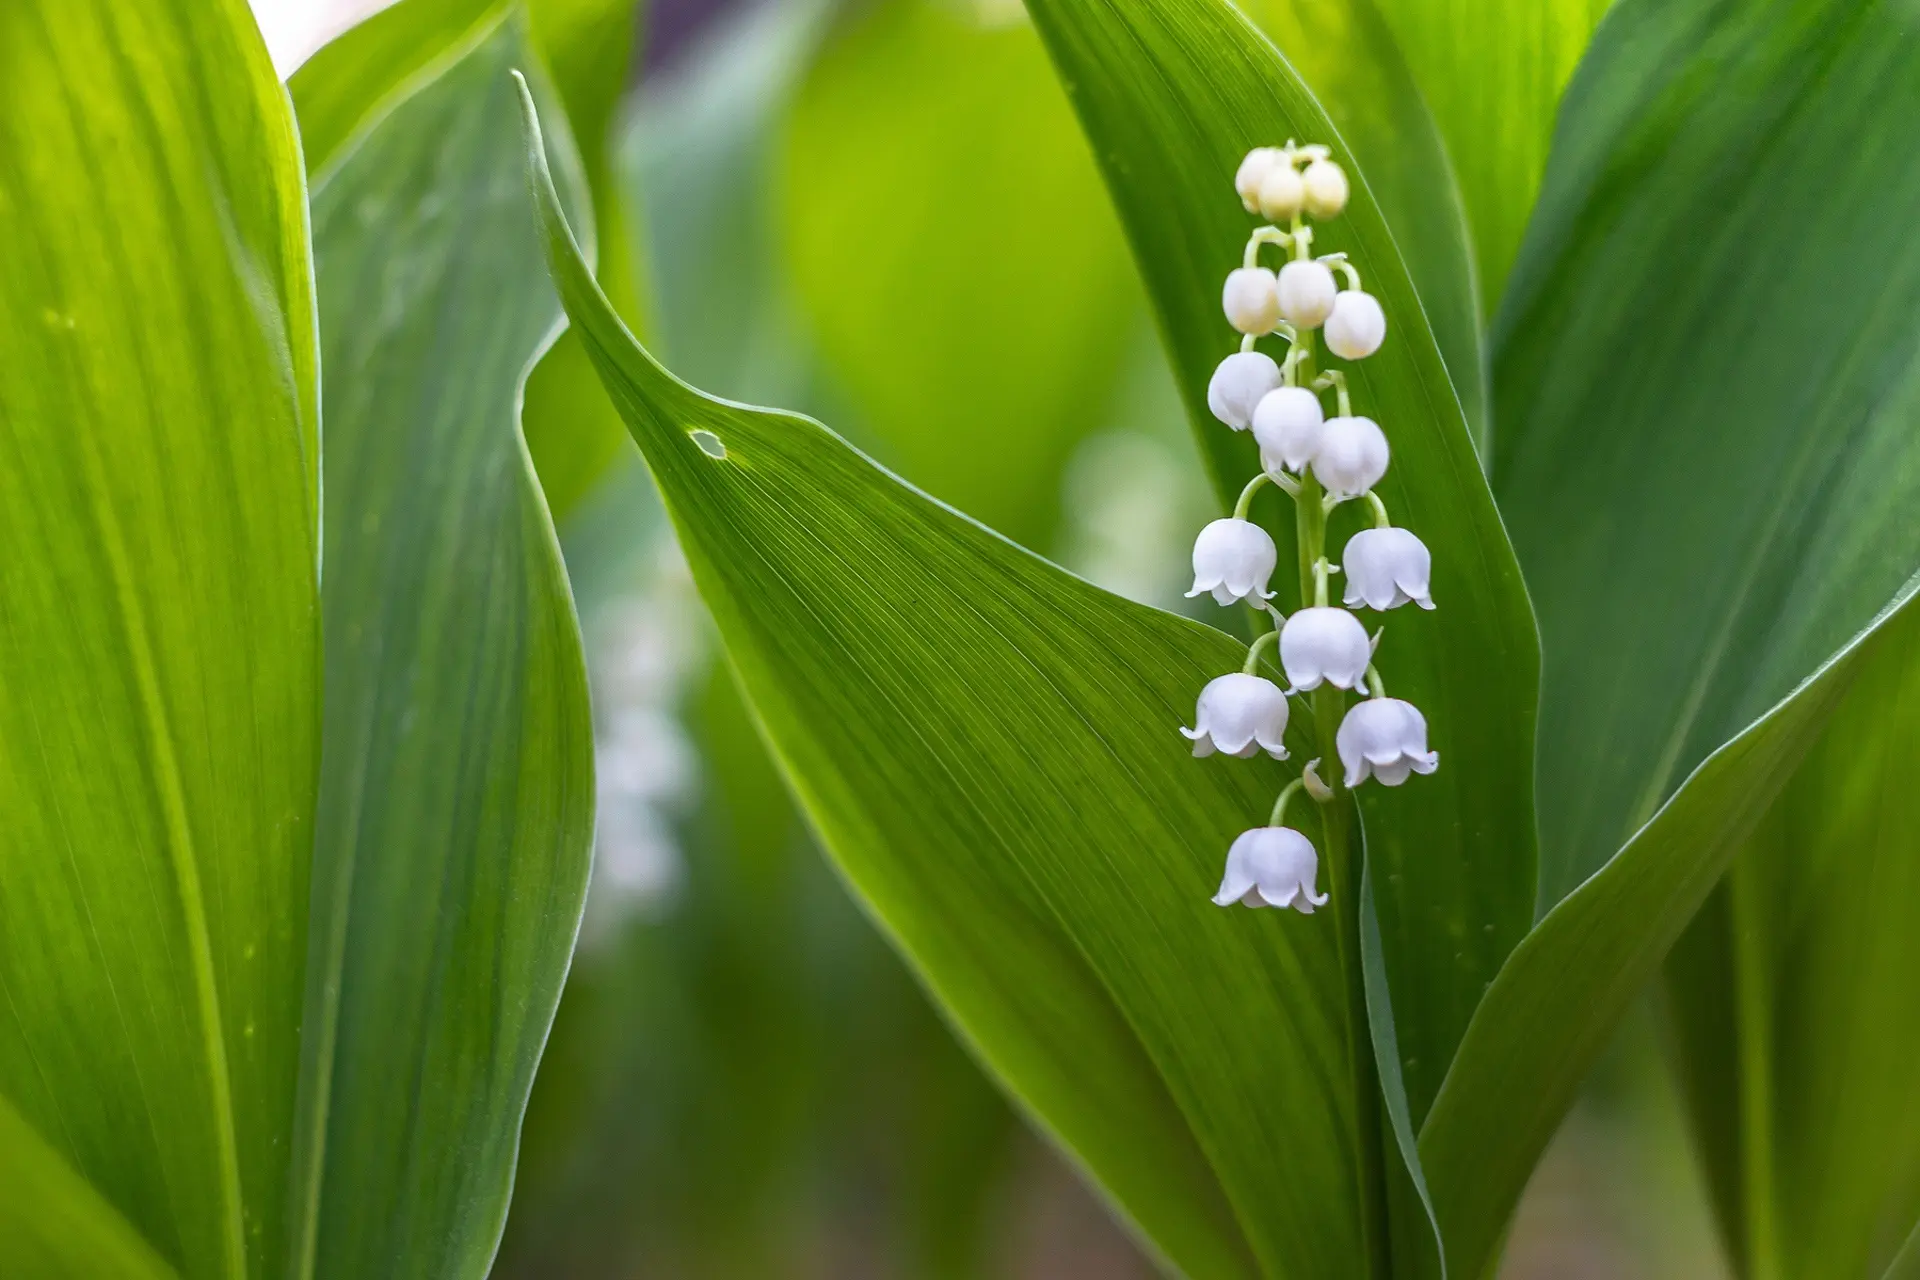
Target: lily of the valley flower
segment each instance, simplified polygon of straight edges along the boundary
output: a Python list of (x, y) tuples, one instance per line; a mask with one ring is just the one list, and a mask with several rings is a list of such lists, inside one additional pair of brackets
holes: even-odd
[(1349, 196), (1349, 184), (1343, 170), (1331, 160), (1320, 158), (1310, 163), (1302, 175), (1305, 211), (1314, 217), (1325, 219), (1337, 216), (1344, 208)]
[(1289, 711), (1285, 693), (1272, 681), (1253, 674), (1233, 673), (1215, 678), (1205, 686), (1197, 700), (1194, 728), (1180, 731), (1193, 742), (1193, 755), (1205, 756), (1217, 751), (1240, 758), (1251, 758), (1263, 749), (1275, 759), (1288, 758), (1283, 742)]
[(1360, 416), (1329, 418), (1322, 427), (1319, 443), (1311, 463), (1314, 474), (1330, 495), (1339, 498), (1357, 497), (1373, 488), (1385, 474), (1389, 460), (1389, 448), (1385, 435), (1372, 419)]
[(1272, 596), (1267, 583), (1277, 563), (1277, 549), (1270, 535), (1258, 525), (1244, 519), (1224, 518), (1209, 522), (1195, 541), (1192, 558), (1195, 580), (1189, 598), (1208, 591), (1221, 606), (1241, 600), (1264, 601)]
[(1333, 311), (1337, 295), (1337, 288), (1332, 270), (1323, 262), (1302, 259), (1286, 262), (1276, 278), (1276, 303), (1279, 316), (1300, 330), (1310, 330), (1319, 327)]
[(1382, 345), (1386, 331), (1386, 320), (1379, 302), (1371, 295), (1356, 289), (1349, 289), (1338, 293), (1324, 325), (1324, 333), (1328, 347), (1335, 354), (1345, 359), (1356, 360), (1370, 356)]
[(1235, 186), (1244, 207), (1248, 213), (1260, 212), (1259, 193), (1266, 178), (1275, 170), (1283, 167), (1291, 171), (1293, 166), (1285, 150), (1275, 147), (1260, 147), (1250, 151), (1243, 160), (1235, 176)]
[(1284, 469), (1299, 473), (1310, 463), (1318, 446), (1324, 415), (1319, 399), (1308, 389), (1297, 386), (1276, 386), (1259, 401), (1252, 416), (1253, 434), (1260, 447), (1263, 469), (1275, 475)]
[(1431, 554), (1422, 541), (1408, 530), (1395, 527), (1382, 527), (1365, 530), (1350, 537), (1343, 553), (1342, 567), (1345, 583), (1344, 603), (1350, 608), (1362, 605), (1384, 611), (1412, 602), (1429, 611), (1435, 607), (1430, 597)]
[(1276, 277), (1272, 271), (1261, 267), (1242, 267), (1228, 274), (1223, 290), (1222, 303), (1224, 312), (1230, 324), (1242, 334), (1258, 336), (1271, 332), (1281, 315), (1276, 290)]
[(1217, 367), (1209, 383), (1207, 396), (1209, 409), (1218, 420), (1236, 430), (1248, 429), (1258, 404), (1281, 383), (1281, 369), (1272, 358), (1258, 351), (1243, 351), (1229, 355)]
[(1229, 851), (1223, 880), (1212, 902), (1223, 907), (1237, 903), (1250, 907), (1292, 907), (1303, 915), (1328, 902), (1327, 895), (1315, 892), (1318, 860), (1313, 844), (1300, 832), (1280, 825), (1250, 829), (1235, 839)]
[(1325, 683), (1350, 690), (1362, 682), (1371, 658), (1371, 644), (1363, 626), (1353, 614), (1340, 608), (1322, 606), (1304, 608), (1289, 616), (1281, 630), (1279, 642), (1281, 664), (1291, 684), (1298, 690), (1310, 691)]
[(1400, 786), (1411, 773), (1430, 774), (1437, 768), (1438, 754), (1427, 749), (1427, 722), (1417, 708), (1403, 700), (1381, 696), (1363, 700), (1348, 711), (1336, 735), (1336, 747), (1345, 772), (1345, 784), (1352, 789), (1371, 776), (1388, 786)]

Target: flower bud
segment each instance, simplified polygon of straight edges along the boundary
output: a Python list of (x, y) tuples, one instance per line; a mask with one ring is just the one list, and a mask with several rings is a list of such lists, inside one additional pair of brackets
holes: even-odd
[(1249, 428), (1255, 408), (1268, 393), (1278, 386), (1281, 380), (1281, 369), (1271, 357), (1257, 351), (1243, 351), (1229, 355), (1219, 364), (1209, 383), (1207, 397), (1209, 409), (1217, 419), (1236, 430)]
[(1290, 616), (1282, 627), (1279, 645), (1282, 666), (1295, 689), (1306, 691), (1318, 688), (1324, 681), (1344, 690), (1356, 687), (1363, 678), (1371, 659), (1371, 643), (1359, 619), (1344, 609), (1323, 606), (1303, 608)]
[(1298, 172), (1290, 161), (1274, 166), (1267, 172), (1258, 190), (1258, 211), (1272, 222), (1289, 221), (1299, 214), (1305, 199), (1304, 183)]
[(1245, 209), (1250, 213), (1259, 211), (1259, 192), (1266, 177), (1277, 168), (1284, 167), (1291, 171), (1294, 166), (1281, 148), (1261, 147), (1249, 151), (1241, 163), (1235, 177), (1235, 186)]
[(1210, 591), (1217, 603), (1226, 606), (1241, 600), (1264, 600), (1272, 596), (1267, 583), (1277, 564), (1277, 547), (1265, 530), (1249, 521), (1224, 517), (1208, 524), (1197, 537), (1192, 557), (1195, 580), (1188, 599)]
[(1264, 267), (1237, 268), (1228, 275), (1223, 291), (1223, 310), (1231, 325), (1242, 334), (1260, 335), (1272, 332), (1280, 314), (1276, 293), (1276, 276)]
[(1217, 751), (1240, 758), (1251, 758), (1263, 749), (1275, 759), (1287, 759), (1283, 738), (1290, 712), (1284, 692), (1270, 680), (1253, 674), (1231, 673), (1211, 680), (1198, 696), (1194, 729), (1181, 728), (1182, 734), (1193, 741), (1193, 755), (1206, 756)]
[(1299, 473), (1310, 463), (1318, 446), (1324, 415), (1319, 399), (1311, 390), (1297, 386), (1279, 386), (1270, 391), (1257, 403), (1252, 419), (1252, 430), (1260, 448), (1263, 470), (1278, 475), (1283, 469)]
[(1371, 295), (1358, 290), (1346, 290), (1337, 295), (1330, 314), (1325, 322), (1324, 333), (1328, 348), (1336, 355), (1349, 360), (1363, 359), (1377, 351), (1383, 342), (1386, 330), (1386, 320), (1379, 302)]
[(1317, 851), (1303, 834), (1291, 828), (1270, 826), (1249, 830), (1237, 837), (1230, 848), (1222, 883), (1212, 900), (1216, 905), (1284, 908), (1290, 906), (1303, 915), (1328, 902), (1328, 895), (1316, 893)]
[(1348, 711), (1336, 735), (1336, 747), (1345, 771), (1346, 786), (1354, 788), (1371, 775), (1387, 786), (1399, 786), (1411, 773), (1430, 774), (1437, 769), (1438, 754), (1427, 750), (1427, 724), (1417, 708), (1399, 699), (1380, 697), (1359, 702)]
[(1348, 200), (1349, 188), (1347, 177), (1338, 165), (1328, 159), (1317, 159), (1307, 166), (1302, 175), (1305, 209), (1313, 217), (1325, 219), (1335, 217), (1343, 210)]
[(1364, 604), (1376, 610), (1388, 610), (1412, 601), (1428, 611), (1435, 607), (1430, 597), (1431, 554), (1422, 541), (1408, 530), (1390, 527), (1368, 529), (1354, 535), (1346, 544), (1342, 564), (1345, 586), (1344, 603), (1350, 608)]
[(1311, 463), (1314, 475), (1329, 493), (1339, 498), (1355, 497), (1368, 491), (1384, 476), (1389, 460), (1389, 448), (1383, 432), (1372, 419), (1360, 416), (1329, 418), (1322, 427), (1319, 443)]
[(1276, 280), (1277, 311), (1279, 315), (1297, 328), (1303, 330), (1316, 328), (1324, 322), (1333, 309), (1336, 299), (1336, 283), (1332, 272), (1324, 263), (1308, 260), (1295, 260), (1284, 264)]

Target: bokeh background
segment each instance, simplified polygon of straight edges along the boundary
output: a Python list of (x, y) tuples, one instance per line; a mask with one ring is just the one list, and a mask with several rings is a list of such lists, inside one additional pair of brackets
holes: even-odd
[[(506, 1277), (819, 1278), (1146, 1278), (1155, 1272), (1095, 1196), (987, 1083), (815, 848), (738, 695), (642, 467), (628, 453), (565, 516), (561, 534), (585, 629), (598, 724), (599, 826), (584, 932), (526, 1123), (513, 1207), (496, 1274)], [(920, 487), (1103, 586), (1160, 607), (1181, 608), (1190, 531), (1215, 513), (1126, 249), (1086, 147), (1017, 0), (642, 0), (630, 91), (611, 142), (639, 328), (674, 371), (710, 392), (811, 412)], [(1510, 1238), (1505, 1280), (1667, 1277), (1706, 1280), (1725, 1274), (1662, 1051), (1660, 1011), (1650, 1004), (1631, 1017), (1537, 1172)], [(253, 0), (281, 73), (379, 6), (378, 0)]]

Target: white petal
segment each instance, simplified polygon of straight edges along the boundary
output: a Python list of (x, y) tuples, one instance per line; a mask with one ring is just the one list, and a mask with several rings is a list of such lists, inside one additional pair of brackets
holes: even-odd
[(1270, 391), (1258, 402), (1252, 417), (1252, 429), (1261, 451), (1263, 468), (1273, 474), (1285, 469), (1299, 473), (1310, 462), (1318, 445), (1324, 414), (1318, 397), (1311, 390), (1296, 386), (1279, 386)]
[(1290, 171), (1293, 165), (1286, 161), (1281, 148), (1261, 147), (1250, 151), (1243, 160), (1235, 175), (1235, 187), (1247, 212), (1257, 212), (1259, 208), (1258, 198), (1261, 185), (1270, 172), (1277, 164), (1284, 163)]
[(1316, 218), (1330, 218), (1339, 214), (1345, 207), (1349, 194), (1349, 184), (1343, 170), (1330, 160), (1321, 159), (1309, 164), (1302, 175), (1305, 192), (1305, 210)]
[(1365, 416), (1331, 418), (1323, 425), (1318, 448), (1312, 462), (1314, 474), (1329, 492), (1341, 497), (1357, 496), (1374, 487), (1386, 472), (1390, 455), (1387, 442), (1377, 423)]
[(1411, 532), (1397, 528), (1378, 528), (1361, 531), (1350, 538), (1341, 556), (1345, 585), (1344, 603), (1351, 607), (1363, 602), (1371, 608), (1386, 610), (1414, 600), (1429, 610), (1434, 607), (1428, 595), (1431, 558), (1426, 546)]
[(1294, 260), (1284, 265), (1276, 279), (1276, 303), (1279, 316), (1300, 329), (1313, 329), (1322, 324), (1333, 309), (1337, 288), (1332, 272), (1324, 263), (1308, 260)]
[(1380, 304), (1373, 296), (1357, 290), (1347, 290), (1339, 294), (1325, 323), (1324, 332), (1329, 350), (1344, 359), (1357, 360), (1372, 355), (1382, 345), (1386, 331), (1386, 321)]
[(1270, 905), (1280, 907), (1292, 906), (1306, 914), (1328, 899), (1316, 893), (1314, 883), (1317, 873), (1317, 853), (1307, 837), (1292, 828), (1271, 826), (1249, 830), (1236, 839), (1234, 849), (1244, 853), (1244, 865), (1252, 875), (1261, 898)]
[(1271, 332), (1280, 316), (1276, 292), (1276, 278), (1273, 272), (1264, 268), (1238, 268), (1228, 275), (1223, 289), (1222, 302), (1224, 312), (1231, 325), (1242, 334), (1259, 335)]
[(1258, 350), (1231, 353), (1217, 367), (1208, 385), (1208, 408), (1218, 420), (1237, 430), (1245, 430), (1250, 425), (1255, 408), (1267, 394), (1280, 384), (1281, 372), (1277, 362)]
[(1223, 752), (1243, 758), (1251, 757), (1270, 742), (1277, 743), (1287, 724), (1288, 710), (1285, 694), (1275, 683), (1261, 676), (1237, 672), (1214, 678), (1202, 691), (1196, 703), (1196, 725), (1208, 731), (1215, 746)]
[(1291, 684), (1298, 690), (1312, 690), (1325, 681), (1343, 689), (1351, 689), (1363, 678), (1372, 650), (1365, 629), (1353, 614), (1335, 607), (1309, 607), (1293, 613), (1282, 628), (1280, 643), (1281, 662)]
[(1272, 167), (1264, 176), (1257, 193), (1257, 206), (1261, 215), (1274, 222), (1288, 221), (1297, 216), (1304, 204), (1306, 196), (1304, 181), (1290, 161)]

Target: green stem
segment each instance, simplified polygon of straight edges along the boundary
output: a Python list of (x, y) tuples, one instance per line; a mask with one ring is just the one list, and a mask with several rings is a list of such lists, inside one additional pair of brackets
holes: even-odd
[(1243, 489), (1233, 510), (1233, 518), (1237, 520), (1245, 520), (1253, 498), (1261, 487), (1272, 479), (1263, 471), (1254, 476)]
[(1384, 503), (1371, 488), (1363, 495), (1371, 505), (1374, 515), (1376, 528), (1391, 528), (1391, 521)]
[(1277, 626), (1274, 631), (1269, 631), (1256, 638), (1249, 647), (1248, 655), (1242, 669), (1243, 674), (1254, 674), (1257, 670), (1262, 655), (1278, 638)]
[(1282, 826), (1287, 803), (1304, 785), (1304, 776), (1293, 779), (1283, 787), (1271, 811), (1268, 825), (1273, 827)]
[[(1359, 946), (1359, 860), (1350, 829), (1350, 802), (1337, 767), (1327, 781), (1330, 798), (1318, 806), (1322, 819), (1322, 841), (1335, 920), (1336, 946), (1346, 1001), (1345, 1050), (1353, 1098), (1356, 1189), (1363, 1234), (1369, 1253), (1363, 1276), (1384, 1277), (1390, 1273), (1385, 1173), (1380, 1125), (1379, 1086), (1372, 1055)], [(1295, 503), (1301, 601), (1325, 600), (1325, 542), (1327, 514), (1320, 484), (1309, 468), (1301, 479), (1301, 491)], [(1338, 761), (1335, 736), (1344, 708), (1344, 694), (1329, 683), (1314, 691), (1309, 700), (1322, 761)], [(1312, 381), (1316, 339), (1310, 332), (1301, 336), (1299, 365), (1305, 381)]]

